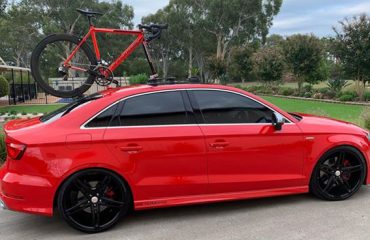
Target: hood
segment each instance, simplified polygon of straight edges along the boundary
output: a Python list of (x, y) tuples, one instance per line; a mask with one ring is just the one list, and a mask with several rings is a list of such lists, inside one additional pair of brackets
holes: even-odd
[(352, 123), (327, 117), (313, 115), (309, 114), (301, 113), (295, 113), (303, 118), (297, 123), (301, 128), (303, 132), (308, 133), (312, 132), (319, 133), (331, 133), (346, 134), (367, 135), (369, 132), (356, 125)]

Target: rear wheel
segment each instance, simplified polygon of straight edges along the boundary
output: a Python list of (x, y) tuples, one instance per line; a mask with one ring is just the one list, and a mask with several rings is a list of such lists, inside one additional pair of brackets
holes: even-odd
[(34, 50), (31, 57), (31, 71), (34, 78), (37, 83), (45, 92), (58, 97), (68, 98), (80, 96), (89, 89), (94, 82), (96, 76), (89, 73), (96, 67), (97, 63), (95, 56), (86, 42), (78, 49), (68, 64), (70, 66), (64, 66), (64, 62), (80, 42), (79, 38), (75, 36), (67, 34), (55, 34), (47, 37), (40, 42)]
[(338, 147), (327, 152), (318, 162), (313, 172), (310, 185), (310, 189), (313, 194), (318, 197), (325, 200), (344, 200), (354, 195), (359, 189), (363, 183), (365, 178), (366, 168), (365, 161), (361, 153), (357, 150), (351, 147), (345, 146)]
[(108, 229), (115, 225), (123, 215), (127, 214), (131, 201), (130, 193), (126, 185), (120, 177), (109, 171), (101, 169), (88, 169), (75, 174), (68, 179), (62, 186), (59, 192), (58, 201), (58, 207), (62, 216), (69, 225), (78, 230), (89, 233), (94, 233), (103, 231)]

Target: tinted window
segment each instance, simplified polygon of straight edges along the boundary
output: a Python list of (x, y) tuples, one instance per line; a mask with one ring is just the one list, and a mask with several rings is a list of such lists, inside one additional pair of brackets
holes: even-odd
[(271, 122), (272, 110), (257, 102), (246, 97), (234, 93), (219, 91), (201, 90), (193, 91), (194, 96), (198, 104), (203, 116), (206, 123), (216, 124), (219, 123), (267, 123)]
[(164, 92), (160, 93), (155, 93), (129, 98), (124, 102), (122, 110), (120, 114), (119, 120), (117, 124), (124, 126), (132, 126), (155, 125), (164, 125), (185, 124), (194, 123), (192, 115), (186, 111), (182, 97), (181, 92)]
[(116, 109), (119, 104), (115, 104), (114, 106), (110, 107), (101, 113), (92, 120), (85, 125), (85, 127), (89, 128), (90, 127), (105, 127), (109, 126), (110, 122), (112, 118), (115, 113)]

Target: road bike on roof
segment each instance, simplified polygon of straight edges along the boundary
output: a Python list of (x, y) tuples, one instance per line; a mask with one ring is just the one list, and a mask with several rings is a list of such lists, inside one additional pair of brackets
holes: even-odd
[[(98, 28), (93, 25), (92, 19), (102, 15), (102, 13), (87, 10), (77, 9), (79, 13), (87, 17), (89, 22), (89, 30), (85, 36), (81, 38), (70, 34), (52, 34), (43, 39), (36, 47), (33, 52), (31, 58), (31, 73), (37, 83), (46, 93), (63, 98), (69, 98), (81, 96), (91, 87), (94, 82), (101, 86), (107, 86), (113, 83), (118, 85), (118, 81), (114, 80), (113, 71), (134, 52), (133, 51), (141, 45), (143, 46), (144, 52), (152, 73), (150, 79), (156, 79), (158, 75), (153, 65), (148, 48), (148, 44), (154, 40), (160, 38), (163, 29), (167, 29), (168, 25), (159, 25), (155, 24), (147, 25), (139, 25), (139, 30), (108, 29), (110, 28)], [(96, 33), (101, 33), (127, 35), (136, 36), (135, 40), (110, 64), (101, 59)], [(93, 48), (93, 52), (87, 41), (91, 38)]]

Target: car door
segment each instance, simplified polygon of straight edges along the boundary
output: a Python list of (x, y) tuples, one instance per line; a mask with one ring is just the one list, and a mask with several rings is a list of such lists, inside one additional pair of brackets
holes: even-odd
[(126, 98), (120, 103), (119, 112), (116, 118), (112, 120), (111, 125), (105, 130), (104, 139), (110, 150), (121, 163), (123, 170), (133, 184), (135, 199), (139, 200), (167, 198), (183, 196), (204, 194), (208, 183), (206, 169), (204, 137), (198, 125), (196, 125), (190, 104), (185, 92), (179, 91), (166, 91), (143, 94)]
[(295, 124), (288, 121), (283, 126), (282, 130), (278, 131), (271, 125), (271, 118), (273, 111), (268, 107), (242, 94), (227, 91), (215, 90), (193, 90), (189, 92), (192, 104), (195, 109), (201, 129), (206, 138), (209, 185), (209, 193), (234, 192), (301, 186), (304, 182), (303, 169), (303, 136), (300, 130)]

